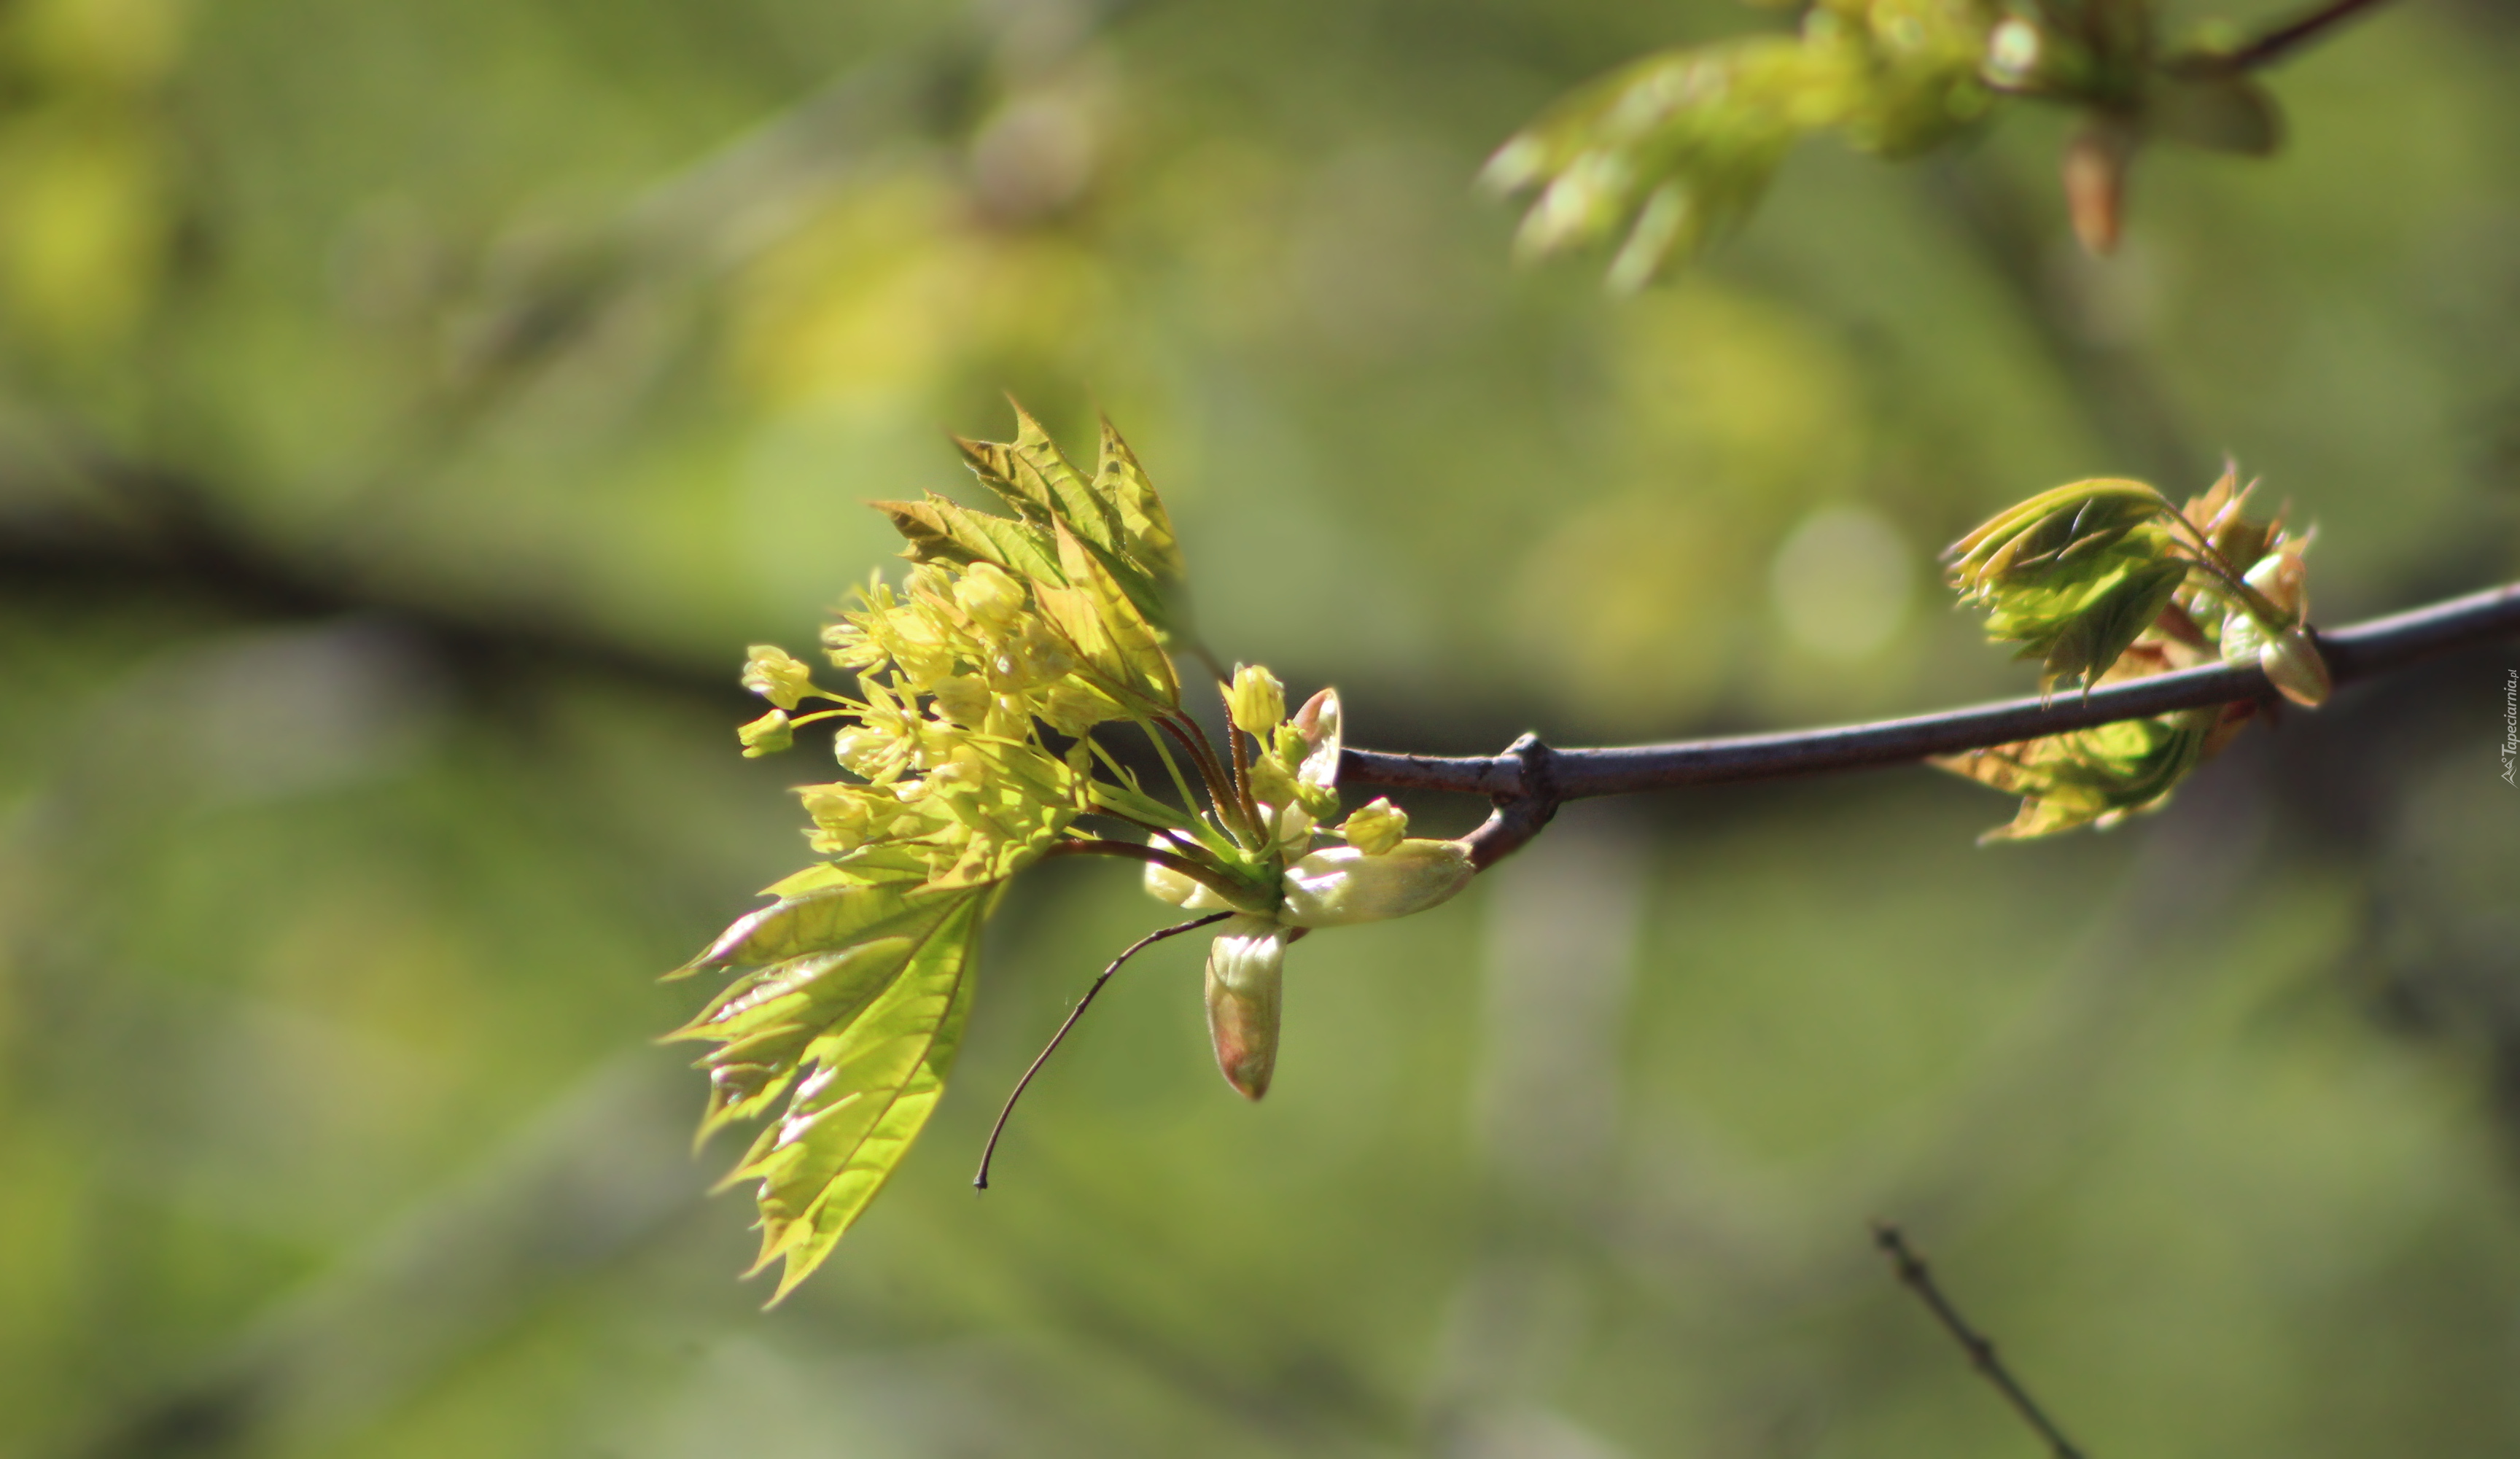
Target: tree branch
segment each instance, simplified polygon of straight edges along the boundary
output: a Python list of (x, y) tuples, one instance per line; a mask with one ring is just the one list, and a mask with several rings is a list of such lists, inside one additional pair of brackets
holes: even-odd
[[(2017, 699), (1893, 720), (1778, 733), (1619, 748), (1553, 750), (1529, 734), (1496, 756), (1437, 757), (1348, 749), (1341, 758), (1340, 784), (1486, 795), (1497, 810), (1470, 838), (1473, 861), (1484, 869), (1530, 840), (1565, 800), (1711, 784), (1743, 782), (1888, 765), (2052, 735), (2106, 723), (2245, 700), (2272, 701), (2274, 692), (2255, 664), (2205, 666), (2104, 687), (2082, 696)], [(2451, 649), (2520, 636), (2520, 582), (2316, 635), (2338, 685), (2377, 677)]]
[(2226, 52), (2202, 52), (2172, 58), (2165, 68), (2181, 76), (2201, 79), (2238, 75), (2272, 65), (2332, 28), (2382, 3), (2386, 0), (2329, 0), (2293, 20), (2261, 33), (2236, 49)]
[(1971, 1328), (1936, 1285), (1924, 1260), (1907, 1243), (1898, 1225), (1877, 1219), (1871, 1226), (1875, 1244), (1890, 1260), (1901, 1282), (1912, 1291), (1967, 1354), (1973, 1368), (1989, 1380), (2026, 1423), (2049, 1445), (2053, 1459), (2085, 1459), (2082, 1451), (2072, 1444), (2001, 1361), (1993, 1342)]
[[(372, 613), (404, 624), (437, 645), (459, 663), (534, 677), (553, 670), (588, 673), (695, 701), (748, 705), (726, 676), (566, 620), (481, 610), (397, 591), (368, 578), (316, 570), (263, 544), (211, 508), (212, 494), (183, 477), (128, 463), (94, 463), (125, 498), (135, 522), (58, 522), (50, 531), (0, 520), (0, 597), (169, 595), (216, 606), (246, 618), (291, 620)], [(1444, 757), (1348, 749), (1341, 759), (1342, 784), (1486, 795), (1497, 810), (1470, 838), (1473, 862), (1484, 869), (1532, 839), (1564, 800), (1890, 765), (2209, 705), (2275, 697), (2261, 671), (2251, 666), (2208, 666), (2111, 686), (2067, 699), (2026, 698), (1895, 720), (1778, 733), (1620, 748), (1555, 750), (1529, 733), (1496, 756)], [(2387, 674), (2443, 651), (2520, 636), (2520, 582), (2318, 635), (2337, 685)], [(1115, 843), (1109, 853), (1154, 859), (1150, 847)]]

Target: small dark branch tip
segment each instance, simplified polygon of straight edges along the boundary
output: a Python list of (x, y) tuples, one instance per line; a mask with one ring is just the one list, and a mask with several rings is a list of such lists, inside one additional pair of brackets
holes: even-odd
[(1995, 1342), (1971, 1328), (1935, 1282), (1924, 1259), (1906, 1241), (1901, 1229), (1894, 1223), (1876, 1218), (1870, 1224), (1874, 1244), (1889, 1259), (1901, 1283), (1912, 1290), (1966, 1355), (1973, 1369), (1986, 1377), (2026, 1424), (2050, 1447), (2052, 1459), (2086, 1459), (2084, 1452), (2071, 1442), (2001, 1361)]
[(2172, 73), (2189, 79), (2213, 79), (2245, 74), (2281, 61), (2302, 46), (2321, 37), (2334, 27), (2387, 0), (2327, 0), (2300, 16), (2258, 34), (2235, 50), (2187, 54), (2171, 58), (2164, 67)]

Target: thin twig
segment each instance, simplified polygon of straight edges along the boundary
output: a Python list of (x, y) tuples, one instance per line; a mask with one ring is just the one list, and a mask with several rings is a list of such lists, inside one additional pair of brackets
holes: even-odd
[(2165, 68), (2177, 75), (2200, 79), (2237, 75), (2270, 66), (2337, 25), (2380, 4), (2386, 0), (2329, 0), (2293, 20), (2263, 32), (2234, 50), (2193, 53), (2172, 58)]
[(1236, 914), (1227, 910), (1155, 931), (1129, 946), (1102, 971), (1012, 1090), (989, 1134), (973, 1184), (976, 1190), (987, 1190), (989, 1166), (1004, 1129), (1020, 1096), (1111, 977), (1136, 953), (1157, 942), (1216, 923)]
[[(1498, 812), (1471, 837), (1473, 860), (1486, 867), (1531, 839), (1564, 800), (1720, 783), (1733, 783), (1875, 767), (2028, 740), (2107, 723), (2237, 701), (2273, 699), (2275, 693), (2256, 664), (2224, 664), (2184, 670), (2103, 687), (2084, 696), (2023, 698), (1888, 721), (1636, 747), (1556, 750), (1527, 735), (1497, 756), (1442, 757), (1348, 749), (1342, 755), (1340, 784), (1469, 793), (1490, 797)], [(2453, 649), (2520, 636), (2520, 582), (2315, 635), (2337, 685), (2380, 676)]]
[(1966, 1353), (1973, 1368), (1995, 1386), (2020, 1417), (2036, 1431), (2049, 1446), (2054, 1459), (2085, 1459), (2084, 1453), (2072, 1443), (2002, 1364), (1994, 1343), (1966, 1323), (1936, 1284), (1925, 1261), (1907, 1243), (1897, 1224), (1877, 1219), (1870, 1224), (1875, 1245), (1888, 1256), (1901, 1282), (1914, 1293)]

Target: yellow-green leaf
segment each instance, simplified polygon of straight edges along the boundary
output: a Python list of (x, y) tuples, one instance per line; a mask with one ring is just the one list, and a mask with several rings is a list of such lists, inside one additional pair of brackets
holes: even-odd
[(1096, 492), (1117, 512), (1122, 529), (1121, 550), (1130, 563), (1145, 571), (1158, 590), (1168, 595), (1177, 592), (1188, 571), (1166, 510), (1138, 460), (1107, 417), (1101, 424), (1100, 457), (1096, 477)]
[(700, 1063), (712, 1072), (713, 1095), (702, 1132), (762, 1112), (786, 1093), (789, 1102), (724, 1183), (755, 1181), (764, 1241), (755, 1271), (776, 1257), (786, 1260), (775, 1302), (820, 1263), (894, 1171), (940, 1096), (969, 1010), (979, 929), (998, 886), (942, 889), (896, 882), (818, 887), (739, 921), (698, 964), (747, 971), (672, 1038), (711, 1040), (720, 1045)]
[(2158, 808), (2203, 758), (2208, 738), (2223, 714), (2217, 707), (2112, 724), (1934, 759), (1935, 766), (2025, 798), (2013, 822), (1984, 834), (1982, 842), (2036, 838), (2093, 824), (2106, 828), (2130, 815)]
[(1179, 683), (1154, 626), (1095, 555), (1062, 523), (1058, 531), (1060, 566), (1070, 585), (1055, 589), (1036, 584), (1036, 597), (1045, 615), (1114, 696), (1138, 713), (1170, 713), (1179, 707)]
[(1021, 521), (972, 511), (932, 492), (923, 502), (880, 501), (872, 504), (887, 515), (909, 544), (905, 555), (918, 562), (943, 561), (959, 564), (985, 561), (1017, 575), (1055, 581), (1061, 580), (1048, 531)]

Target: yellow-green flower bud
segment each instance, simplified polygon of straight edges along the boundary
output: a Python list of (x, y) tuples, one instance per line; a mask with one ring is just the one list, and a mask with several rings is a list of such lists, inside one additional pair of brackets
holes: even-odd
[(1228, 696), (1230, 715), (1236, 727), (1266, 741), (1285, 716), (1284, 689), (1282, 682), (1264, 665), (1238, 665)]
[(1352, 845), (1369, 856), (1383, 855), (1398, 846), (1405, 838), (1408, 822), (1407, 813), (1394, 805), (1387, 798), (1379, 798), (1350, 815), (1339, 829), (1340, 835)]
[(1474, 872), (1464, 843), (1409, 838), (1382, 854), (1370, 855), (1354, 845), (1330, 847), (1308, 854), (1285, 869), (1282, 882), (1283, 899), (1280, 919), (1292, 926), (1319, 927), (1350, 925), (1410, 915), (1446, 901), (1468, 884)]
[(827, 625), (820, 635), (833, 667), (849, 672), (863, 671), (882, 663), (889, 656), (882, 646), (872, 639), (863, 627), (853, 622), (843, 621)]
[(1249, 765), (1249, 784), (1254, 798), (1261, 803), (1276, 806), (1289, 805), (1298, 802), (1301, 786), (1289, 764), (1273, 755), (1262, 755)]
[(793, 709), (804, 695), (815, 692), (809, 667), (775, 645), (753, 645), (748, 650), (748, 661), (741, 680), (742, 687), (765, 698), (781, 709)]
[(809, 840), (815, 850), (830, 855), (845, 854), (881, 836), (894, 819), (904, 812), (900, 802), (888, 796), (844, 784), (829, 784), (801, 787), (797, 793), (816, 827)]
[(965, 570), (953, 588), (953, 600), (964, 612), (988, 628), (1003, 631), (1012, 625), (1023, 612), (1026, 602), (1024, 587), (996, 565), (985, 562), (974, 562)]
[(1212, 1043), (1221, 1072), (1231, 1085), (1247, 1098), (1256, 1101), (1266, 1093), (1272, 1077), (1282, 1017), (1283, 958), (1288, 929), (1261, 917), (1238, 916), (1224, 922), (1211, 945), (1205, 974), (1205, 995)]
[(742, 752), (744, 757), (751, 758), (786, 751), (791, 747), (793, 740), (789, 717), (784, 710), (774, 709), (759, 718), (739, 727), (737, 732), (742, 748)]

